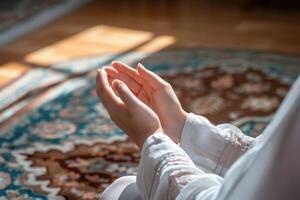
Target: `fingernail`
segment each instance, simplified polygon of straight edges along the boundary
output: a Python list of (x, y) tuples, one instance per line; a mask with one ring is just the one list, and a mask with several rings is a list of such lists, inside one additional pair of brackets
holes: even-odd
[(117, 79), (115, 79), (112, 83), (115, 87), (119, 89), (121, 84), (121, 82)]
[(119, 88), (121, 89), (125, 88), (124, 87), (121, 81), (118, 81), (117, 83)]
[(118, 82), (118, 86), (119, 90), (124, 91), (125, 91), (125, 87), (123, 82), (119, 81)]

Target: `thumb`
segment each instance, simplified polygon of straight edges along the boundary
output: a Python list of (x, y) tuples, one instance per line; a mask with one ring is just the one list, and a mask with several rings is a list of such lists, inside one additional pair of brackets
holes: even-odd
[(133, 108), (131, 107), (135, 106), (140, 103), (138, 99), (135, 96), (130, 90), (127, 86), (126, 84), (119, 80), (114, 80), (112, 84), (112, 85), (114, 89), (118, 94), (121, 99), (128, 108)]

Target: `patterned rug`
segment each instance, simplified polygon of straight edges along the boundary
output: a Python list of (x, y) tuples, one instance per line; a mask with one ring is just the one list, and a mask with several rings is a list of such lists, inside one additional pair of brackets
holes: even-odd
[(0, 159), (0, 199), (98, 199), (100, 193), (113, 181), (120, 176), (136, 173), (139, 157), (138, 149), (126, 136), (123, 132), (114, 125), (103, 107), (98, 101), (95, 90), (95, 72), (98, 67), (108, 63), (113, 59), (118, 59), (133, 65), (140, 61), (172, 84), (184, 108), (189, 111), (206, 116), (214, 123), (232, 123), (238, 126), (247, 134), (255, 137), (260, 134), (269, 122), (295, 79), (300, 73), (300, 58), (295, 56), (273, 53), (219, 49), (197, 49), (188, 49), (167, 50), (152, 54), (136, 53), (130, 53), (123, 55), (106, 55), (97, 57), (85, 58), (55, 65), (48, 69), (34, 69), (0, 92)]

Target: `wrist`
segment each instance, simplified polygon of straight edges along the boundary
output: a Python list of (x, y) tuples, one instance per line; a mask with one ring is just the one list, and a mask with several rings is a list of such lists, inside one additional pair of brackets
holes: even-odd
[(163, 132), (162, 128), (158, 128), (155, 130), (148, 131), (143, 134), (135, 134), (139, 137), (134, 138), (134, 141), (141, 150), (143, 146), (143, 145), (147, 139), (148, 138), (157, 133), (163, 133)]
[(164, 134), (164, 132), (162, 128), (158, 128), (158, 129), (154, 131), (150, 134), (148, 134), (142, 139), (138, 142), (135, 142), (141, 151), (143, 148), (143, 147), (148, 139), (149, 138), (153, 136), (153, 135), (160, 134)]
[(178, 134), (176, 136), (178, 141), (176, 142), (179, 143), (181, 138), (182, 133), (186, 120), (188, 113), (182, 109), (181, 108), (181, 112), (180, 119), (178, 121), (178, 127), (179, 125), (178, 130), (176, 133)]
[(181, 138), (182, 131), (187, 117), (187, 112), (186, 112), (183, 110), (181, 110), (177, 116), (178, 117), (174, 117), (171, 124), (167, 127), (165, 131), (170, 138), (176, 143), (179, 143)]

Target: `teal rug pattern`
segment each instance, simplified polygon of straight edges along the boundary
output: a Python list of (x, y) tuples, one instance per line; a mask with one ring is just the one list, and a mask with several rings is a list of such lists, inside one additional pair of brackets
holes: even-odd
[(137, 148), (117, 126), (112, 122), (96, 94), (95, 87), (95, 79), (96, 69), (108, 64), (113, 60), (121, 60), (134, 67), (139, 61), (171, 83), (183, 106), (188, 111), (203, 115), (216, 124), (225, 123), (232, 123), (238, 126), (245, 134), (255, 137), (261, 133), (270, 121), (294, 81), (300, 73), (300, 57), (275, 53), (221, 49), (194, 48), (196, 49), (183, 49), (165, 50), (152, 54), (131, 52), (123, 55), (105, 55), (86, 58), (75, 59), (68, 62), (56, 64), (47, 69), (35, 69), (29, 73), (31, 78), (25, 75), (0, 92), (0, 109), (4, 109), (0, 114), (0, 199), (98, 199), (101, 192), (112, 182), (120, 176), (136, 173), (139, 160), (139, 152)]

